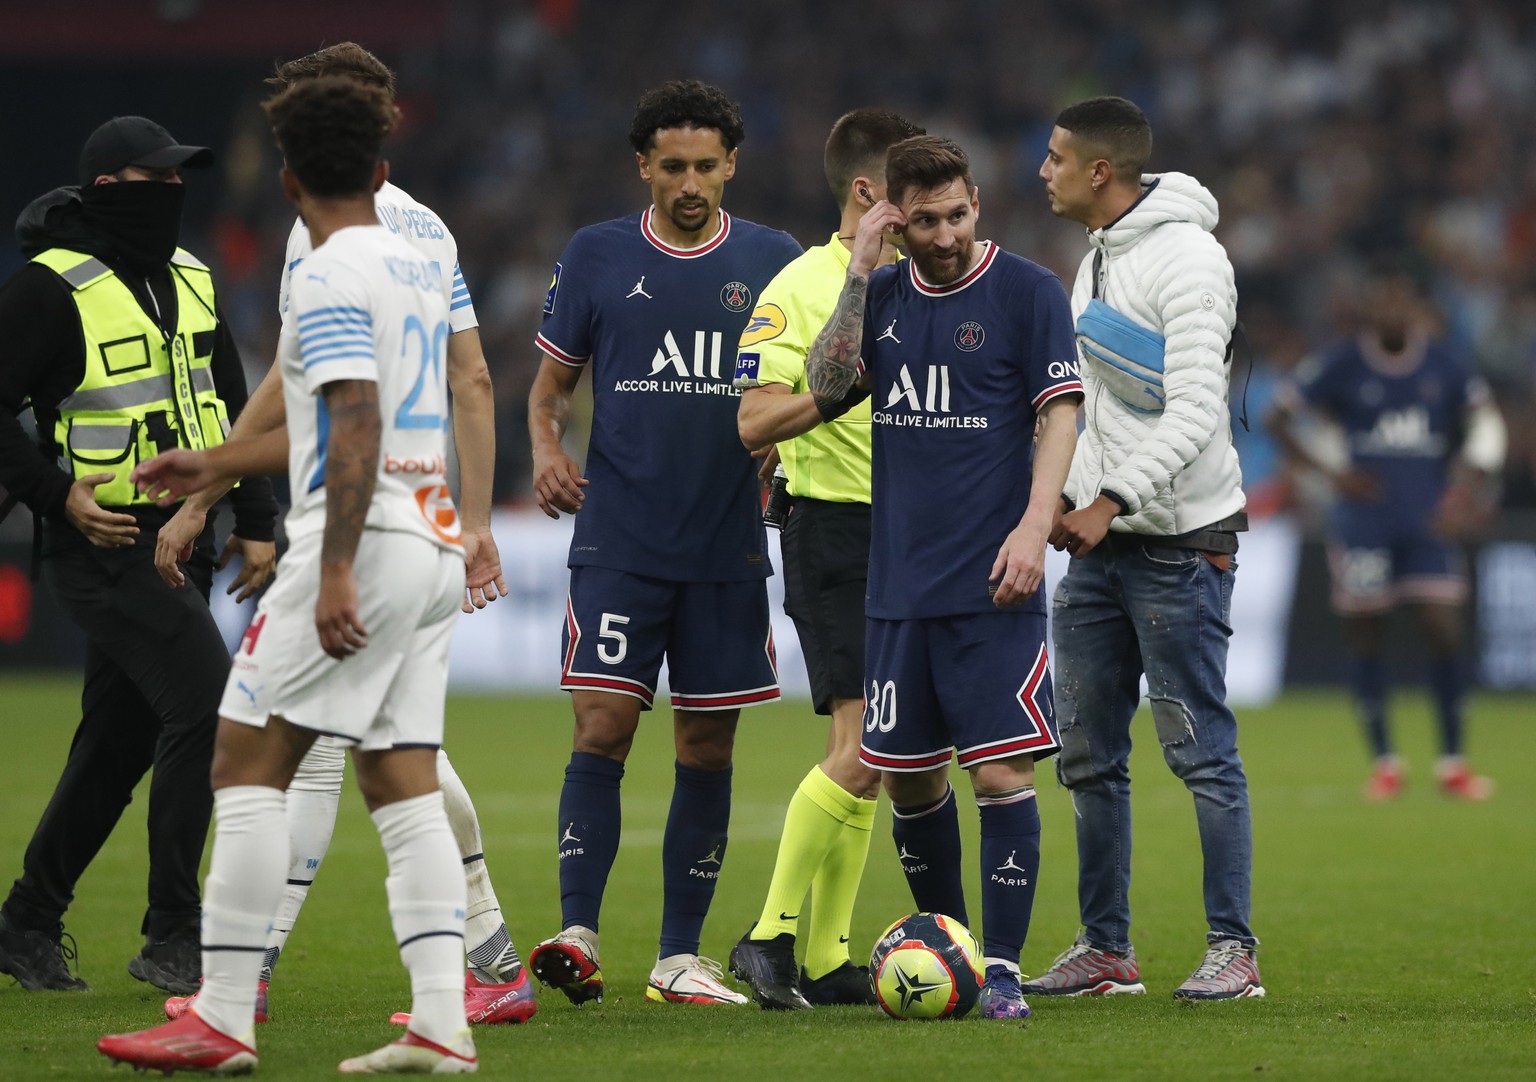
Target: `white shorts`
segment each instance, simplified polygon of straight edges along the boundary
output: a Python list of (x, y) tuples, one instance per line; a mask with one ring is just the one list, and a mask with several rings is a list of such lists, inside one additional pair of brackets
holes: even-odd
[(314, 613), (319, 588), (321, 535), (317, 533), (297, 540), (280, 561), (274, 586), (266, 592), (235, 656), (220, 708), (221, 718), (262, 728), (270, 715), (365, 750), (441, 746), (449, 645), (464, 589), (463, 557), (407, 532), (364, 530), (354, 563), (361, 621), (368, 634), (366, 647), (344, 660), (333, 659), (321, 649)]

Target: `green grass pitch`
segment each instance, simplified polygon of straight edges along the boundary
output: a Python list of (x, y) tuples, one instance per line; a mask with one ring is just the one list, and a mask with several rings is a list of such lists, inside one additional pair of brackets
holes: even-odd
[[(531, 1025), (476, 1030), (483, 1074), (496, 1078), (583, 1080), (695, 1078), (852, 1079), (1528, 1079), (1536, 1077), (1536, 943), (1528, 913), (1536, 899), (1536, 700), (1483, 695), (1472, 707), (1473, 760), (1502, 784), (1488, 805), (1450, 804), (1433, 791), (1429, 712), (1419, 696), (1399, 695), (1397, 728), (1412, 770), (1405, 798), (1390, 807), (1360, 801), (1365, 759), (1345, 701), (1333, 693), (1293, 693), (1270, 708), (1242, 711), (1242, 748), (1252, 782), (1256, 844), (1255, 916), (1268, 999), (1200, 1005), (1178, 1005), (1168, 994), (1196, 963), (1204, 946), (1196, 830), (1187, 794), (1161, 763), (1147, 714), (1137, 718), (1134, 934), (1149, 995), (1112, 1000), (1034, 1000), (1030, 1022), (893, 1023), (871, 1010), (840, 1008), (784, 1016), (748, 1009), (652, 1005), (642, 996), (659, 929), (659, 860), (673, 762), (664, 713), (647, 715), (624, 784), (625, 835), (602, 916), (607, 1002), (578, 1010), (547, 989)], [(392, 1039), (389, 1014), (408, 1005), (408, 981), (394, 950), (385, 907), (382, 852), (350, 779), (333, 848), (272, 985), (273, 1022), (258, 1029), (262, 1077), (286, 1079), (329, 1078), (339, 1060)], [(107, 1078), (114, 1072), (92, 1047), (98, 1035), (157, 1023), (163, 994), (127, 976), (144, 900), (143, 789), (81, 885), (66, 926), (77, 937), (89, 994), (31, 993), (0, 983), (0, 1079)], [(554, 807), (570, 740), (565, 699), (455, 698), (449, 704), (449, 749), (481, 812), (490, 866), (509, 926), (523, 952), (558, 928)], [(747, 711), (739, 734), (731, 847), (705, 936), (704, 952), (722, 960), (756, 914), (770, 871), (785, 802), (825, 742), (823, 722), (797, 703)], [(77, 680), (0, 676), (6, 754), (0, 760), (0, 877), (11, 878), (67, 748), (77, 715)], [(1046, 770), (1041, 780), (1044, 859), (1025, 972), (1039, 972), (1069, 943), (1077, 927), (1071, 802)], [(861, 956), (885, 925), (911, 908), (882, 810), (852, 937)], [(974, 854), (975, 806), (962, 800), (962, 822)], [(974, 865), (969, 882), (973, 910), (979, 908)]]

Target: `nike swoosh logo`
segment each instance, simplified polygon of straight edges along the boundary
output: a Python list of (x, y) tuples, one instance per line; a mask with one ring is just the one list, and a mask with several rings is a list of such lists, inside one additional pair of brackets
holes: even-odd
[(849, 936), (839, 936), (839, 944), (845, 944), (849, 942)]
[(794, 920), (798, 920), (798, 914), (789, 914), (781, 912), (779, 919), (785, 921)]

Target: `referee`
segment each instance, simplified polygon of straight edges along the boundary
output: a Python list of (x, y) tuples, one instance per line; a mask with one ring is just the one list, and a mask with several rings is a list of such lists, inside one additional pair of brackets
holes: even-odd
[[(847, 948), (853, 906), (869, 848), (880, 774), (859, 762), (863, 707), (864, 601), (870, 534), (870, 405), (866, 399), (826, 424), (806, 386), (806, 353), (831, 314), (846, 278), (853, 238), (861, 217), (885, 195), (885, 157), (890, 146), (924, 130), (884, 110), (860, 109), (845, 114), (833, 125), (823, 157), (827, 181), (842, 210), (838, 233), (789, 264), (767, 287), (740, 341), (736, 383), (743, 391), (737, 424), (744, 443), (754, 451), (777, 444), (792, 501), (782, 537), (787, 613), (793, 618), (805, 655), (816, 713), (832, 717), (827, 756), (804, 777), (789, 805), (774, 872), (761, 917), (731, 952), (731, 968), (766, 1009), (801, 1009), (814, 1004), (873, 1004), (866, 967), (852, 965)], [(803, 969), (796, 973), (794, 947), (800, 908), (812, 889), (815, 896)], [(887, 242), (881, 262), (895, 261), (898, 252)]]

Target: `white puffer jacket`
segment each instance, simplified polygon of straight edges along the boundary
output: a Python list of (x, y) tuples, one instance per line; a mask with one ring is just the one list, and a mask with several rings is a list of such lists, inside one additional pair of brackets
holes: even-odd
[(1237, 316), (1234, 274), (1223, 247), (1211, 234), (1219, 215), (1213, 194), (1187, 174), (1143, 175), (1144, 196), (1118, 220), (1088, 234), (1093, 250), (1083, 259), (1071, 297), (1075, 321), (1094, 298), (1094, 254), (1102, 251), (1098, 298), (1122, 315), (1164, 337), (1161, 409), (1132, 408), (1106, 385), (1104, 362), (1080, 350), (1087, 427), (1078, 443), (1067, 485), (1067, 493), (1082, 507), (1106, 490), (1124, 499), (1129, 511), (1113, 520), (1112, 530), (1167, 536), (1186, 533), (1217, 522), (1245, 507), (1238, 457), (1232, 444), (1228, 401), (1230, 370), (1225, 358)]

